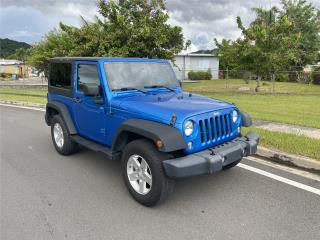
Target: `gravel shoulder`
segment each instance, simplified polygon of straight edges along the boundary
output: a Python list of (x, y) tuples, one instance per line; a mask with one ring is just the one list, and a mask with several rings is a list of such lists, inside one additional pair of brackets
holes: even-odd
[(302, 135), (311, 138), (316, 139), (320, 139), (320, 129), (316, 128), (305, 127), (301, 126), (285, 124), (281, 123), (271, 122), (259, 120), (255, 120), (254, 122), (254, 126), (260, 128), (270, 131), (281, 132), (298, 135)]

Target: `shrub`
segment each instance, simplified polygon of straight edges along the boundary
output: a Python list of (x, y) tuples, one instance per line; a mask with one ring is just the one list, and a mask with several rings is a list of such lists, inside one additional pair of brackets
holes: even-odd
[(12, 74), (10, 73), (2, 73), (4, 72), (0, 73), (0, 77), (3, 78), (11, 78), (12, 76)]
[(288, 73), (278, 72), (280, 73), (276, 73), (276, 79), (274, 80), (281, 82), (288, 82), (290, 81), (289, 74), (290, 73)]
[(320, 67), (317, 67), (313, 70), (312, 75), (312, 83), (315, 84), (320, 85)]
[(297, 82), (299, 78), (298, 73), (294, 71), (293, 71), (289, 73), (289, 81), (292, 82)]
[(211, 80), (212, 76), (211, 72), (209, 71), (190, 71), (188, 74), (189, 81), (190, 80)]

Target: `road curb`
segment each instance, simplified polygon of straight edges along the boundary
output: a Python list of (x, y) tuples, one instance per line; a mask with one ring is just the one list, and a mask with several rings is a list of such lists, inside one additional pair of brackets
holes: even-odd
[(310, 170), (314, 170), (319, 171), (320, 169), (320, 161), (318, 161), (314, 159), (302, 156), (291, 154), (277, 150), (267, 148), (260, 146), (259, 145), (257, 155), (262, 157), (267, 158), (272, 161), (274, 161), (281, 164), (290, 165)]
[(44, 109), (45, 109), (46, 105), (47, 104), (33, 103), (22, 102), (16, 101), (4, 100), (0, 100), (0, 104), (4, 104), (16, 106), (29, 107)]
[(48, 88), (48, 85), (46, 84), (0, 84), (0, 88), (5, 89), (9, 88), (12, 89), (42, 89), (44, 90)]
[(0, 92), (0, 95), (11, 95), (20, 96), (35, 97), (43, 98), (47, 98), (47, 96), (45, 95), (36, 94), (32, 94), (16, 93), (4, 92)]

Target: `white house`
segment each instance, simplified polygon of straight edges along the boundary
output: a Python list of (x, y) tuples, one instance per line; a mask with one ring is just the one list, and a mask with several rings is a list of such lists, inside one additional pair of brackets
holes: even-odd
[(173, 64), (174, 69), (176, 73), (178, 79), (183, 80), (181, 81), (188, 79), (188, 72), (191, 71), (206, 71), (210, 70), (212, 74), (212, 79), (218, 79), (219, 77), (219, 58), (210, 54), (195, 54), (189, 53), (191, 54), (179, 54), (175, 56), (175, 60)]

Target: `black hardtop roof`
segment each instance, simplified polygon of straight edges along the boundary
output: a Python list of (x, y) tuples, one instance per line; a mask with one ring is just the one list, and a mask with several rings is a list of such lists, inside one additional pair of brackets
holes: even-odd
[(85, 61), (97, 61), (101, 59), (105, 59), (108, 57), (53, 57), (55, 58), (51, 58), (50, 61), (78, 61), (76, 60)]
[(97, 61), (105, 59), (125, 60), (152, 60), (156, 61), (159, 60), (163, 60), (165, 59), (153, 58), (148, 58), (130, 57), (54, 57), (49, 60), (51, 61)]
[(142, 58), (128, 57), (55, 57), (50, 59), (50, 62), (65, 62), (84, 61), (101, 61), (120, 62), (152, 62), (167, 63), (168, 61), (169, 60), (161, 59)]

